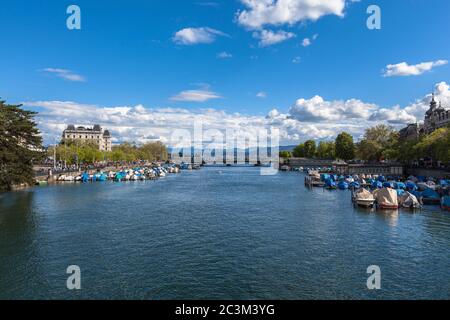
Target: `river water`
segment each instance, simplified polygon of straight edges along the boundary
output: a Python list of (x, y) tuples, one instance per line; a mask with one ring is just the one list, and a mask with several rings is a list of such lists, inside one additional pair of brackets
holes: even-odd
[[(303, 184), (304, 175), (299, 173), (283, 173), (273, 176), (260, 176), (258, 168), (204, 168), (199, 171), (185, 172), (155, 181), (115, 183), (70, 184), (36, 188), (20, 192), (0, 194), (0, 299), (391, 299), (450, 299), (450, 214), (442, 212), (438, 207), (428, 207), (420, 213), (398, 212), (375, 213), (353, 208), (349, 191), (306, 190)], [(81, 270), (81, 290), (69, 291), (66, 287), (68, 265), (78, 265)], [(381, 290), (367, 290), (367, 267), (377, 264), (381, 269)]]

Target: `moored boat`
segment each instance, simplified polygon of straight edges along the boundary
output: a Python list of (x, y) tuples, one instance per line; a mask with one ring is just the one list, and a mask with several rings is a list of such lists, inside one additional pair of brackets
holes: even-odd
[(444, 196), (441, 201), (441, 206), (443, 210), (450, 211), (450, 196)]
[(389, 188), (383, 188), (381, 189), (375, 190), (373, 194), (375, 199), (376, 199), (377, 205), (378, 208), (384, 210), (397, 210), (399, 207), (398, 196), (396, 190)]
[(354, 199), (354, 200), (358, 206), (364, 208), (368, 208), (373, 207), (376, 200), (371, 192), (363, 188), (361, 188), (355, 192)]

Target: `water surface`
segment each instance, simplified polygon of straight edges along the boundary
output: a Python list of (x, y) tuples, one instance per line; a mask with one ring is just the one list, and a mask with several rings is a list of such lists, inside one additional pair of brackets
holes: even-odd
[[(205, 168), (199, 171), (185, 172), (156, 181), (116, 183), (70, 184), (37, 188), (21, 192), (0, 194), (0, 299), (288, 299), (450, 299), (450, 214), (442, 212), (436, 207), (429, 207), (420, 213), (398, 212), (374, 213), (353, 208), (348, 191), (306, 190), (303, 184), (304, 175), (297, 173), (281, 173), (275, 176), (260, 176), (258, 168)], [(66, 290), (66, 268), (70, 265), (79, 265), (82, 273), (82, 291)], [(382, 271), (382, 290), (368, 291), (366, 268), (371, 265), (379, 265)]]

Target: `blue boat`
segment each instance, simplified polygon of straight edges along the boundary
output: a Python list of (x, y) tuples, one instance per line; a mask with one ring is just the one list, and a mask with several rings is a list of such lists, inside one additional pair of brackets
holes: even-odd
[(394, 184), (391, 182), (384, 182), (383, 185), (384, 188), (389, 188), (394, 189)]
[(372, 185), (372, 188), (375, 189), (379, 189), (383, 188), (383, 183), (379, 181), (375, 181)]
[(439, 194), (435, 191), (429, 188), (422, 192), (423, 203), (425, 204), (432, 205), (441, 204), (441, 199)]
[(82, 182), (88, 182), (90, 179), (90, 177), (88, 173), (86, 172), (82, 174), (81, 178)]
[(450, 196), (444, 196), (442, 200), (442, 208), (445, 210), (450, 211)]
[(394, 187), (395, 189), (399, 189), (406, 190), (407, 188), (406, 184), (402, 182), (394, 182)]
[(341, 190), (347, 190), (349, 188), (349, 184), (343, 181), (342, 181), (338, 183), (338, 188)]
[(418, 189), (417, 185), (413, 182), (410, 181), (406, 183), (406, 189), (409, 191), (417, 191)]
[(335, 181), (331, 179), (328, 179), (326, 182), (326, 188), (329, 189), (336, 189), (337, 187), (337, 185)]

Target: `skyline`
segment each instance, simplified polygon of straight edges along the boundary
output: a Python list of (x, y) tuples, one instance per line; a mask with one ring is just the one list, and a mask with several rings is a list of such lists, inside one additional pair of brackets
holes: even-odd
[[(202, 120), (209, 129), (244, 128), (251, 132), (263, 127), (275, 126), (281, 129), (281, 144), (287, 145), (310, 139), (331, 139), (341, 131), (348, 131), (358, 139), (365, 129), (380, 122), (400, 127), (413, 122), (422, 121), (433, 91), (446, 109), (450, 107), (448, 52), (450, 45), (447, 41), (449, 23), (444, 16), (450, 5), (441, 1), (373, 1), (314, 1), (294, 0), (273, 2), (242, 0), (243, 1), (143, 2), (138, 1), (109, 3), (80, 1), (76, 3), (81, 9), (82, 30), (67, 30), (66, 25), (66, 8), (73, 3), (45, 1), (42, 5), (20, 1), (4, 4), (0, 13), (0, 28), (4, 42), (12, 49), (1, 51), (0, 97), (10, 103), (23, 103), (26, 108), (40, 112), (37, 120), (47, 145), (52, 143), (70, 123), (87, 125), (97, 123), (110, 129), (121, 140), (141, 142), (159, 140), (166, 142), (171, 130), (191, 127), (194, 120)], [(382, 30), (370, 30), (366, 27), (367, 7), (372, 4), (380, 5), (382, 15)]]

